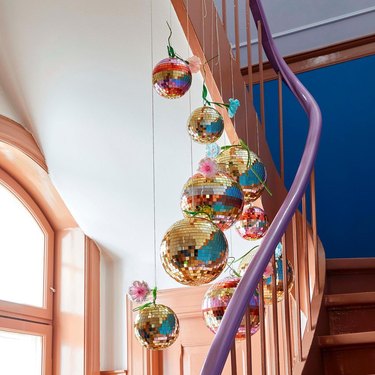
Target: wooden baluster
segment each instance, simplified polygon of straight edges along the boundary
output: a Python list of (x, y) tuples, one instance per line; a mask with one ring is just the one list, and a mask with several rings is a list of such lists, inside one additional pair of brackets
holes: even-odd
[(297, 344), (297, 358), (300, 363), (302, 360), (302, 349), (301, 326), (301, 314), (300, 291), (300, 282), (299, 269), (298, 258), (299, 260), (298, 253), (298, 248), (297, 227), (297, 223), (296, 214), (293, 215), (292, 222), (292, 238), (294, 258), (294, 265), (295, 283), (295, 287), (296, 309), (297, 309), (296, 316), (296, 322)]
[(259, 310), (260, 328), (261, 350), (261, 361), (262, 375), (266, 375), (267, 373), (266, 358), (266, 346), (265, 321), (264, 300), (263, 278), (264, 277), (262, 277), (259, 283)]
[(261, 121), (263, 125), (263, 129), (265, 130), (266, 121), (265, 120), (265, 115), (264, 94), (264, 84), (263, 63), (263, 57), (262, 36), (262, 26), (260, 21), (257, 22), (258, 38), (258, 47), (259, 69), (259, 74), (260, 96), (260, 103)]
[(252, 375), (252, 371), (251, 344), (251, 321), (250, 317), (251, 313), (251, 309), (249, 305), (246, 311), (245, 315), (246, 329), (246, 375)]
[(238, 0), (234, 0), (234, 12), (235, 32), (235, 40), (236, 56), (236, 60), (240, 67), (240, 47), (239, 28), (239, 7)]
[(251, 16), (251, 12), (249, 4), (246, 4), (246, 24), (247, 46), (247, 53), (248, 79), (248, 90), (250, 97), (251, 104), (253, 101), (253, 81), (252, 64), (252, 60), (251, 39), (251, 22), (250, 24)]
[(313, 240), (315, 260), (315, 294), (318, 294), (320, 291), (320, 284), (319, 265), (318, 242), (317, 228), (316, 205), (316, 201), (315, 178), (315, 171), (313, 168), (310, 180), (311, 205), (311, 221), (313, 236)]
[(276, 268), (275, 257), (274, 255), (271, 259), (273, 271), (272, 282), (272, 301), (273, 323), (272, 321), (274, 337), (273, 345), (274, 343), (274, 347), (275, 375), (279, 375), (280, 371), (279, 362), (279, 348), (278, 327), (278, 323), (277, 300), (277, 286), (276, 279), (277, 273)]
[(222, 0), (222, 19), (224, 30), (227, 31), (227, 15), (226, 8), (227, 10), (226, 4), (226, 0)]
[(231, 374), (233, 375), (237, 375), (237, 370), (236, 353), (236, 343), (234, 338), (233, 344), (231, 350)]
[(307, 225), (307, 221), (306, 194), (304, 194), (302, 198), (302, 241), (303, 245), (302, 245), (304, 257), (305, 274), (306, 294), (307, 310), (308, 326), (311, 331), (312, 329), (311, 309), (310, 290), (310, 283), (309, 260), (308, 248)]
[(284, 155), (283, 124), (283, 106), (282, 85), (282, 77), (279, 71), (278, 76), (278, 97), (279, 119), (279, 141), (280, 163), (280, 176), (283, 183), (284, 183), (285, 174), (284, 169)]
[(286, 247), (285, 234), (282, 238), (282, 255), (283, 277), (283, 287), (284, 297), (283, 304), (284, 308), (283, 331), (285, 333), (286, 347), (286, 353), (287, 363), (286, 361), (287, 370), (286, 374), (291, 375), (292, 373), (292, 365), (291, 342), (290, 319), (289, 298), (288, 281), (287, 266), (288, 262), (287, 261), (287, 251)]

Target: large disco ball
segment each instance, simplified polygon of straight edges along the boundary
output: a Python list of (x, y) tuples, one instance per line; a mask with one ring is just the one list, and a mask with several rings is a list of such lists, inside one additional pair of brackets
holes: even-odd
[(161, 261), (165, 270), (173, 279), (182, 284), (189, 285), (201, 285), (212, 281), (220, 275), (226, 265), (228, 254), (228, 246), (226, 238), (222, 231), (214, 224), (210, 221), (203, 218), (195, 217), (193, 218), (186, 218), (177, 222), (170, 228), (169, 228), (162, 241), (161, 248)]
[(257, 155), (253, 152), (247, 150), (240, 145), (238, 145), (223, 150), (216, 158), (216, 160), (219, 165), (220, 169), (229, 174), (240, 183), (244, 193), (244, 198), (246, 203), (252, 202), (259, 198), (264, 189), (267, 178), (266, 168)]
[[(225, 279), (217, 282), (209, 288), (205, 294), (202, 306), (203, 317), (208, 328), (214, 333), (216, 333), (222, 320), (227, 307), (231, 299), (240, 280), (238, 277), (229, 277)], [(257, 292), (255, 292), (249, 302), (250, 311), (251, 333), (252, 334), (256, 333), (259, 328), (259, 298)], [(235, 338), (245, 338), (246, 334), (245, 318), (244, 316)]]
[[(276, 286), (277, 298), (278, 302), (282, 300), (284, 295), (283, 288), (283, 269), (281, 253), (282, 251), (282, 246), (280, 242), (275, 250), (276, 282)], [(272, 283), (273, 275), (269, 275), (265, 272), (263, 276), (263, 285), (264, 303), (267, 305), (272, 303)], [(255, 250), (246, 255), (241, 261), (238, 267), (237, 272), (242, 276), (243, 276), (248, 266), (251, 262), (258, 250)], [(293, 268), (290, 262), (287, 260), (287, 279), (288, 291), (290, 291), (294, 284), (294, 275)], [(272, 270), (272, 264), (270, 263), (266, 268)]]
[(192, 112), (188, 120), (188, 131), (191, 137), (194, 141), (199, 143), (204, 144), (212, 143), (218, 140), (222, 134), (224, 129), (224, 122), (223, 118), (220, 114), (216, 109), (209, 106), (204, 106), (196, 109)]
[(167, 348), (173, 344), (179, 335), (179, 322), (175, 313), (167, 306), (160, 304), (153, 304), (140, 310), (137, 315), (134, 324), (134, 329), (135, 335), (141, 345), (142, 345), (148, 349), (158, 350)]
[(154, 67), (152, 81), (154, 87), (157, 93), (164, 98), (173, 99), (179, 98), (185, 94), (190, 88), (192, 81), (192, 75), (188, 64), (185, 62), (177, 58), (167, 58), (162, 60)]
[(263, 237), (267, 231), (269, 224), (268, 218), (263, 209), (250, 205), (246, 205), (244, 208), (242, 213), (238, 220), (235, 224), (235, 228), (241, 237), (247, 240), (257, 240)]
[(234, 180), (224, 173), (217, 173), (214, 177), (210, 178), (206, 177), (199, 173), (197, 173), (188, 180), (183, 189), (181, 200), (181, 207), (186, 217), (190, 215), (184, 211), (195, 212), (199, 212), (203, 211), (210, 215), (211, 219), (221, 230), (225, 230), (232, 226), (238, 218), (242, 211), (244, 201), (241, 186)]

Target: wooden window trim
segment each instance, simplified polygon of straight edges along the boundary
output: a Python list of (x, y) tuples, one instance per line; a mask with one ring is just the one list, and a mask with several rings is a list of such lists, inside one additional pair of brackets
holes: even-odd
[(45, 272), (44, 283), (44, 307), (39, 307), (31, 306), (0, 300), (0, 314), (3, 316), (16, 317), (21, 319), (34, 321), (38, 319), (43, 322), (52, 322), (53, 310), (53, 291), (49, 288), (53, 287), (54, 250), (54, 232), (46, 218), (38, 206), (22, 186), (4, 171), (0, 169), (0, 183), (4, 186), (17, 197), (34, 218), (39, 225), (45, 237), (45, 260), (44, 268)]
[(42, 360), (43, 366), (43, 371), (42, 375), (48, 375), (52, 374), (52, 326), (50, 325), (41, 324), (13, 319), (5, 318), (0, 317), (0, 330), (25, 334), (29, 334), (41, 336), (43, 337), (43, 356)]

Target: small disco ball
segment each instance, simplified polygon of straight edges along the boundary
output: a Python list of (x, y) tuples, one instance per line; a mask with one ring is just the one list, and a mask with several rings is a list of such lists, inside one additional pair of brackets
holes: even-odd
[(245, 203), (253, 202), (260, 197), (264, 189), (264, 185), (267, 179), (266, 168), (257, 155), (251, 151), (249, 152), (241, 146), (239, 145), (224, 149), (216, 158), (219, 168), (230, 175), (239, 182), (243, 190), (244, 194)]
[[(279, 302), (283, 299), (284, 295), (283, 286), (283, 269), (282, 258), (275, 259), (276, 277), (276, 287), (277, 301)], [(263, 286), (264, 302), (266, 306), (272, 304), (272, 283), (273, 275), (267, 277), (263, 277)], [(287, 280), (288, 292), (291, 290), (294, 284), (294, 274), (293, 269), (291, 263), (287, 260)]]
[(160, 304), (153, 304), (144, 308), (138, 312), (134, 324), (134, 329), (135, 335), (141, 345), (148, 349), (159, 350), (167, 348), (173, 344), (179, 335), (179, 322), (175, 313), (167, 306)]
[(228, 246), (226, 238), (222, 231), (214, 224), (210, 221), (206, 219), (197, 217), (191, 217), (179, 221), (169, 228), (162, 241), (161, 248), (161, 261), (165, 270), (173, 279), (182, 284), (187, 285), (200, 285), (211, 282), (219, 276), (224, 269), (226, 265), (228, 254)]
[(188, 64), (177, 58), (167, 58), (162, 60), (154, 67), (153, 72), (152, 82), (155, 89), (160, 96), (170, 99), (177, 99), (184, 95), (190, 88), (192, 81), (192, 75)]
[[(280, 254), (280, 249), (282, 249), (282, 245), (279, 243), (275, 251), (276, 281), (276, 288), (277, 298), (278, 302), (282, 300), (284, 295), (283, 288), (283, 274), (282, 257), (277, 255)], [(264, 301), (265, 305), (272, 304), (272, 281), (273, 275), (267, 277), (263, 276), (263, 287)], [(248, 266), (251, 262), (257, 252), (257, 250), (251, 252), (246, 256), (242, 259), (237, 270), (241, 277), (243, 276)], [(287, 279), (288, 291), (290, 291), (294, 284), (294, 274), (293, 269), (291, 263), (287, 260)]]
[(221, 230), (225, 230), (232, 226), (241, 214), (244, 202), (243, 197), (243, 193), (240, 185), (230, 177), (223, 173), (217, 173), (214, 177), (210, 178), (206, 177), (199, 173), (197, 173), (190, 178), (184, 186), (181, 199), (181, 207), (186, 217), (190, 215), (184, 211), (197, 212), (204, 212), (209, 215), (211, 219)]
[[(203, 318), (204, 318), (206, 325), (213, 333), (216, 333), (222, 320), (227, 307), (231, 299), (240, 280), (238, 277), (229, 277), (215, 283), (209, 288), (205, 294), (202, 305)], [(259, 300), (258, 293), (255, 291), (249, 302), (250, 311), (251, 333), (252, 335), (258, 331), (260, 322), (259, 317)], [(246, 334), (245, 318), (244, 316), (235, 338), (245, 338)]]
[(241, 215), (238, 220), (235, 224), (235, 228), (241, 237), (247, 240), (257, 240), (263, 237), (267, 231), (269, 224), (268, 218), (263, 209), (250, 205), (245, 206)]
[(216, 109), (209, 106), (204, 106), (196, 109), (192, 112), (188, 120), (188, 131), (192, 139), (196, 142), (203, 144), (207, 144), (215, 142), (219, 139), (223, 132), (224, 128), (224, 122), (223, 118), (220, 114)]

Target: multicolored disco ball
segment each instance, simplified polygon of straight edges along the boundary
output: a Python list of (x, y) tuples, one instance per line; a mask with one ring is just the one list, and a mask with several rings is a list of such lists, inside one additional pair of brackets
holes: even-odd
[(200, 285), (211, 282), (221, 274), (226, 265), (228, 254), (228, 246), (226, 238), (222, 231), (214, 224), (210, 221), (203, 218), (195, 217), (193, 218), (186, 218), (177, 222), (170, 228), (169, 228), (162, 241), (161, 248), (161, 261), (165, 270), (173, 279), (182, 284), (187, 285)]
[[(222, 320), (227, 307), (231, 299), (240, 280), (240, 278), (234, 277), (229, 277), (215, 283), (209, 288), (205, 294), (202, 306), (203, 317), (208, 328), (214, 333), (216, 333)], [(260, 322), (259, 319), (259, 298), (257, 292), (255, 292), (249, 302), (250, 311), (251, 333), (252, 335), (258, 331)], [(243, 318), (235, 338), (245, 338), (246, 334), (245, 317)]]
[(204, 144), (212, 143), (218, 140), (222, 134), (224, 130), (224, 122), (223, 118), (220, 114), (216, 109), (209, 106), (204, 106), (196, 109), (192, 112), (188, 120), (188, 131), (191, 137), (194, 141), (199, 143)]
[(141, 345), (142, 345), (148, 349), (158, 350), (167, 348), (173, 344), (179, 335), (179, 322), (175, 313), (167, 306), (160, 304), (156, 304), (143, 308), (137, 315), (134, 324), (134, 329), (135, 335)]
[(241, 237), (247, 240), (258, 240), (264, 236), (268, 229), (269, 223), (268, 218), (263, 209), (250, 205), (246, 205), (244, 208), (242, 213), (238, 220), (235, 224), (235, 228)]
[[(283, 286), (283, 271), (282, 258), (278, 258), (275, 262), (276, 274), (276, 285), (277, 301), (279, 302), (283, 299), (284, 295)], [(264, 281), (263, 280), (264, 301), (265, 305), (272, 304), (272, 283), (273, 275), (267, 277), (263, 277)], [(294, 274), (293, 269), (291, 263), (287, 260), (287, 280), (288, 292), (291, 290), (294, 284)]]
[(217, 173), (214, 177), (210, 178), (206, 177), (199, 173), (197, 173), (190, 178), (184, 186), (181, 199), (181, 207), (186, 217), (190, 215), (184, 211), (195, 212), (204, 212), (210, 215), (211, 219), (221, 230), (225, 230), (232, 226), (241, 214), (244, 202), (243, 193), (240, 185), (230, 177), (224, 173)]
[[(282, 300), (284, 295), (283, 288), (283, 269), (281, 253), (282, 251), (282, 246), (280, 242), (275, 250), (276, 281), (277, 302)], [(263, 274), (263, 287), (264, 301), (265, 305), (272, 304), (272, 281), (273, 275), (268, 276)], [(248, 266), (251, 262), (257, 252), (257, 250), (251, 252), (242, 259), (237, 270), (241, 277), (243, 276)], [(290, 291), (294, 284), (294, 275), (293, 268), (290, 262), (287, 260), (287, 279), (288, 291)], [(272, 267), (272, 263), (270, 263), (266, 268)]]
[(223, 150), (216, 158), (216, 160), (219, 165), (220, 169), (232, 176), (241, 186), (243, 190), (246, 203), (252, 202), (259, 198), (264, 189), (267, 178), (266, 168), (257, 155), (253, 151), (248, 152), (246, 149), (239, 145), (237, 145)]
[(167, 58), (162, 60), (154, 67), (153, 72), (152, 82), (155, 89), (160, 96), (170, 99), (177, 99), (184, 95), (190, 88), (192, 81), (192, 75), (188, 64), (177, 58)]

